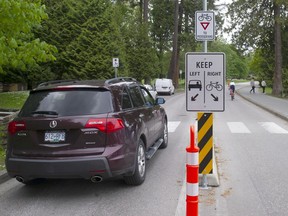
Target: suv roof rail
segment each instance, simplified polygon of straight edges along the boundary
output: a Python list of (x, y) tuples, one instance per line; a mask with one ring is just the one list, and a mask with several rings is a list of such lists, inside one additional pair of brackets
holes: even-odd
[(126, 81), (132, 81), (136, 82), (138, 81), (134, 78), (130, 77), (117, 77), (119, 78), (114, 78), (110, 79), (105, 82), (106, 84), (110, 84)]
[(52, 80), (54, 81), (49, 81), (41, 83), (36, 87), (41, 87), (50, 85), (55, 84), (66, 82), (75, 82), (79, 80)]

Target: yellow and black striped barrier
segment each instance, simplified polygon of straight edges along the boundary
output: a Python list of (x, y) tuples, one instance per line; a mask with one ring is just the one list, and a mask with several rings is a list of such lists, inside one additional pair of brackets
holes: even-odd
[(202, 174), (212, 174), (213, 172), (213, 113), (198, 113), (198, 137), (199, 157), (199, 173)]

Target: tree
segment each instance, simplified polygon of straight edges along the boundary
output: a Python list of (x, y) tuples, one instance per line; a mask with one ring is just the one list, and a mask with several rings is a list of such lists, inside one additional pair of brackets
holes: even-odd
[(35, 67), (41, 62), (46, 62), (56, 59), (53, 55), (56, 51), (56, 48), (34, 37), (32, 30), (35, 28), (39, 28), (42, 20), (47, 18), (44, 5), (41, 5), (41, 0), (29, 0), (25, 1), (17, 0), (0, 0), (0, 24), (1, 28), (0, 33), (0, 72), (5, 74), (8, 72), (12, 73), (13, 70), (25, 72), (25, 78), (30, 72), (31, 68)]
[[(179, 5), (178, 0), (174, 1), (174, 25), (173, 44), (172, 53), (171, 57), (169, 70), (168, 74), (168, 78), (172, 79), (174, 84), (177, 89), (178, 86), (178, 72), (179, 64), (178, 66), (179, 60), (179, 47), (178, 43), (179, 37), (178, 39), (179, 32), (181, 29), (181, 27), (179, 31)], [(182, 13), (181, 14), (182, 16)], [(181, 24), (181, 21), (180, 22)]]
[(125, 36), (127, 66), (129, 71), (129, 75), (139, 80), (145, 80), (146, 83), (151, 77), (155, 77), (159, 73), (159, 69), (158, 60), (156, 54), (155, 49), (153, 49), (152, 43), (148, 33), (148, 25), (138, 23), (140, 22), (138, 18), (135, 18), (135, 20), (131, 20), (131, 22), (126, 30)]
[(117, 46), (115, 38), (117, 42), (116, 28), (113, 24), (112, 19), (113, 12), (112, 5), (107, 3), (105, 0), (92, 1), (89, 0), (85, 1), (77, 2), (77, 6), (73, 10), (70, 17), (74, 19), (73, 23), (76, 29), (79, 29), (79, 34), (74, 36), (74, 40), (70, 42), (63, 54), (63, 59), (68, 66), (67, 71), (66, 78), (70, 77), (78, 79), (105, 79), (114, 77), (114, 71), (112, 65), (112, 58), (116, 56)]
[(153, 46), (157, 53), (157, 56), (159, 60), (159, 72), (158, 77), (162, 78), (167, 76), (167, 72), (165, 65), (165, 53), (170, 52), (171, 43), (172, 39), (173, 26), (173, 1), (167, 0), (152, 0), (153, 7), (151, 9), (151, 37), (153, 42)]
[(254, 75), (260, 79), (265, 79), (267, 83), (268, 86), (272, 86), (274, 64), (272, 64), (270, 63), (274, 61), (274, 55), (268, 52), (266, 52), (266, 50), (259, 48), (252, 53), (251, 54), (251, 59), (248, 66), (250, 70), (253, 74)]
[(53, 0), (45, 0), (47, 7), (47, 12), (50, 19), (43, 23), (44, 31), (38, 32), (39, 36), (57, 47), (59, 51), (57, 57), (57, 61), (52, 64), (48, 65), (55, 74), (58, 79), (104, 79), (114, 77), (114, 70), (112, 66), (112, 58), (117, 57), (120, 59), (120, 66), (118, 72), (124, 75), (126, 74), (125, 69), (124, 43), (121, 34), (121, 30), (125, 25), (123, 16), (119, 12), (127, 13), (120, 3), (113, 4), (105, 0), (85, 0), (81, 1), (75, 0), (65, 0), (61, 1)]
[[(283, 92), (282, 79), (282, 48), (281, 29), (287, 13), (287, 9), (286, 8), (288, 5), (287, 1), (281, 0), (261, 0), (255, 1), (235, 0), (229, 7), (229, 13), (233, 22), (231, 27), (229, 30), (234, 30), (233, 39), (238, 48), (244, 51), (246, 50), (259, 48), (264, 49), (268, 52), (274, 53), (274, 66), (273, 93), (275, 95), (279, 95)], [(274, 32), (274, 34), (270, 33)]]
[(274, 29), (275, 49), (275, 66), (273, 87), (272, 94), (276, 95), (280, 95), (281, 94), (283, 89), (282, 80), (282, 51), (281, 46), (282, 48), (281, 29), (281, 23), (280, 19), (281, 11), (281, 7), (280, 2), (279, 2), (276, 0), (273, 1), (274, 5)]
[(211, 42), (210, 49), (208, 49), (212, 52), (224, 52), (226, 56), (226, 75), (227, 79), (240, 79), (247, 78), (248, 74), (248, 71), (247, 60), (241, 53), (236, 50), (234, 46), (230, 44), (226, 44), (223, 40), (219, 39), (218, 40)]

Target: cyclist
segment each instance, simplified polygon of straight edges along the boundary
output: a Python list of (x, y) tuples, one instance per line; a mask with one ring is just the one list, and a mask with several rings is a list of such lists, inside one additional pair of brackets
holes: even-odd
[(229, 87), (231, 98), (232, 101), (234, 99), (235, 89), (235, 83), (231, 80)]

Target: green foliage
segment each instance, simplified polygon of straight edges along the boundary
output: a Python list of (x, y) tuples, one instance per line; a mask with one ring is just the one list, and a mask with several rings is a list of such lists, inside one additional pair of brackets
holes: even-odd
[[(287, 29), (288, 19), (287, 10), (288, 2), (284, 0), (261, 0), (257, 1), (235, 0), (229, 7), (229, 15), (233, 21), (231, 26), (228, 30), (233, 31), (233, 40), (239, 50), (245, 51), (253, 49), (254, 52), (252, 61), (249, 66), (254, 74), (255, 72), (257, 76), (269, 79), (268, 83), (269, 85), (269, 81), (273, 81), (273, 94), (278, 95), (286, 89), (288, 88), (286, 79), (283, 73), (287, 70), (288, 66), (286, 59), (288, 54), (288, 38)], [(276, 37), (275, 32), (281, 31), (281, 36)]]
[(0, 107), (3, 109), (15, 109), (17, 110), (21, 108), (26, 100), (29, 94), (29, 92), (27, 91), (21, 91), (17, 92), (12, 92), (0, 93)]
[(38, 39), (33, 37), (32, 29), (40, 26), (41, 20), (47, 18), (47, 15), (44, 10), (46, 8), (42, 5), (40, 0), (31, 0), (27, 1), (17, 0), (0, 0), (0, 24), (1, 28), (0, 33), (0, 73), (4, 73), (4, 70), (13, 69), (17, 69), (22, 71), (26, 71), (31, 67), (36, 66), (40, 62), (45, 62), (56, 59), (53, 54), (56, 50), (56, 48)]
[[(8, 3), (22, 5), (21, 11), (26, 6), (32, 7), (25, 12), (27, 16), (26, 20), (18, 14), (17, 9), (5, 12), (5, 16), (10, 13), (21, 19), (16, 29), (5, 28), (5, 35), (9, 34), (20, 27), (23, 34), (18, 35), (25, 44), (29, 42), (23, 51), (28, 52), (21, 56), (26, 59), (23, 67), (19, 64), (18, 57), (11, 58), (11, 68), (5, 67), (6, 76), (2, 76), (1, 81), (28, 81), (32, 87), (40, 82), (55, 79), (106, 79), (114, 76), (114, 69), (112, 65), (112, 58), (118, 57), (121, 65), (118, 69), (118, 76), (132, 76), (140, 80), (146, 80), (158, 77), (166, 77), (169, 70), (172, 46), (172, 39), (174, 28), (174, 1), (164, 0), (149, 0), (149, 23), (143, 23), (140, 1), (75, 0), (41, 0), (29, 0), (25, 1), (15, 0), (8, 1), (0, 0), (1, 5)], [(208, 52), (225, 52), (227, 59), (227, 78), (246, 78), (249, 72), (272, 79), (274, 63), (271, 63), (274, 46), (271, 16), (267, 13), (271, 8), (271, 2), (261, 11), (263, 7), (257, 2), (249, 2), (244, 4), (245, 0), (238, 0), (233, 2), (229, 12), (233, 21), (237, 20), (241, 30), (235, 31), (234, 44), (229, 45), (219, 39), (208, 43)], [(202, 2), (190, 0), (181, 1), (180, 11), (183, 15), (178, 31), (180, 32), (178, 44), (180, 49), (179, 68), (184, 74), (185, 68), (184, 56), (186, 52), (202, 51), (202, 43), (194, 40), (194, 20), (195, 10), (202, 10)], [(237, 50), (235, 46), (241, 50), (253, 45), (261, 47), (261, 55), (258, 60), (252, 58), (258, 55), (251, 56), (251, 68), (247, 68), (247, 57)], [(57, 48), (58, 52), (53, 54), (57, 60), (49, 63), (45, 49), (45, 43)], [(13, 37), (5, 43), (11, 48), (19, 50), (18, 37)], [(284, 39), (283, 53), (288, 54), (288, 39)], [(0, 11), (1, 18), (0, 23), (9, 23), (15, 25), (13, 20), (6, 21)], [(216, 15), (217, 28), (221, 28), (222, 18)], [(208, 1), (208, 9), (213, 11), (215, 1)], [(264, 11), (266, 12), (260, 25), (261, 29), (256, 28)], [(283, 29), (287, 28), (287, 19), (283, 19)], [(255, 11), (246, 12), (248, 4)], [(265, 59), (269, 62), (269, 66), (263, 64)], [(35, 15), (29, 18), (27, 11)], [(39, 64), (39, 58), (47, 62)], [(283, 38), (287, 38), (287, 33), (283, 32)], [(4, 62), (6, 58), (0, 58), (0, 62)], [(251, 28), (257, 29), (251, 32)], [(38, 50), (32, 48), (38, 46)], [(284, 61), (283, 64), (288, 66)]]
[[(117, 56), (120, 60), (120, 64), (119, 73), (125, 75), (125, 62), (123, 38), (121, 36), (121, 23), (117, 20), (124, 20), (123, 15), (118, 12), (118, 10), (126, 14), (125, 8), (118, 5), (114, 5), (110, 2), (105, 0), (86, 0), (82, 1), (74, 0), (66, 0), (62, 1), (54, 0), (44, 0), (50, 19), (43, 23), (44, 31), (37, 32), (40, 38), (56, 46), (59, 51), (56, 62), (47, 66), (48, 70), (55, 74), (58, 79), (69, 79), (73, 78), (80, 79), (102, 79), (114, 77), (114, 69), (112, 66), (112, 58)], [(113, 18), (115, 14), (117, 19)]]
[[(145, 25), (139, 25), (136, 21), (130, 25), (129, 29), (127, 29), (128, 38), (131, 40), (127, 40), (126, 43), (127, 56), (126, 56), (129, 73), (129, 76), (135, 77), (136, 79), (140, 80), (144, 79), (145, 80), (156, 77), (159, 71), (158, 60), (156, 54), (155, 49), (152, 48), (152, 44), (148, 36), (148, 30)], [(130, 36), (135, 35), (132, 37)]]
[(225, 42), (220, 40), (216, 40), (216, 41), (210, 43), (209, 50), (209, 52), (224, 52), (226, 56), (226, 77), (229, 79), (242, 79), (247, 77), (248, 76), (248, 72), (247, 61), (244, 56), (243, 56), (236, 50), (234, 46), (230, 44), (226, 44)]
[[(78, 12), (75, 16), (80, 15), (80, 10), (84, 17), (81, 17), (81, 22), (78, 27), (81, 28), (81, 32), (67, 47), (66, 51), (63, 55), (65, 62), (69, 66), (66, 73), (70, 73), (70, 77), (75, 78), (90, 79), (109, 78), (113, 77), (112, 58), (115, 54), (113, 55), (117, 49), (116, 45), (114, 42), (115, 36), (114, 26), (110, 24), (112, 19), (111, 14), (112, 14), (111, 7), (105, 3), (107, 1), (99, 1), (95, 1), (88, 5), (80, 5), (84, 8), (77, 7)], [(97, 13), (97, 17), (93, 15)]]
[(1, 126), (0, 128), (0, 171), (4, 169), (5, 169), (5, 159), (6, 155), (5, 150), (2, 144), (3, 140), (4, 133), (1, 133)]
[[(251, 73), (260, 79), (271, 80), (272, 80), (273, 76), (274, 63), (273, 54), (265, 52), (263, 49), (257, 49), (252, 55), (252, 60), (250, 61), (249, 66)], [(270, 87), (271, 85), (273, 83), (270, 83)]]
[(151, 29), (150, 29), (153, 42), (153, 46), (157, 53), (157, 55), (159, 63), (159, 70), (158, 77), (166, 77), (166, 75), (168, 71), (165, 66), (165, 61), (164, 57), (165, 53), (166, 52), (171, 49), (172, 43), (172, 38), (174, 25), (173, 18), (174, 3), (173, 1), (165, 0), (166, 1), (160, 0), (152, 0), (153, 8), (152, 6), (151, 13)]

